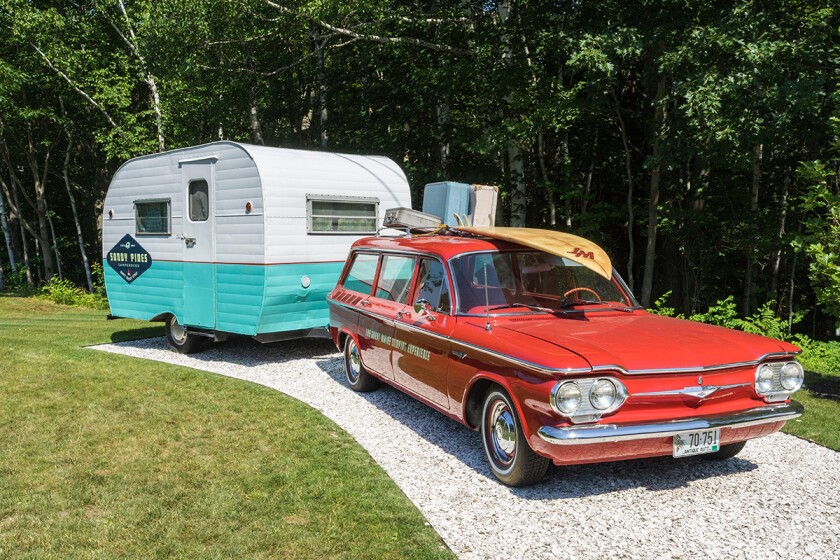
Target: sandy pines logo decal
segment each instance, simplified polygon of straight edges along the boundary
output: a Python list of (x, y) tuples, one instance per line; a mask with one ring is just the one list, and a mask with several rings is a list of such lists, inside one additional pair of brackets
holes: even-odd
[(108, 253), (106, 259), (108, 263), (117, 273), (121, 277), (130, 284), (151, 267), (152, 261), (151, 255), (130, 235), (126, 234)]

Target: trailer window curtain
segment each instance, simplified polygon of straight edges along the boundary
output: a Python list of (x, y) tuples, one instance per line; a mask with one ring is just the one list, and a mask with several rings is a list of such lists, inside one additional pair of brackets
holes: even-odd
[(170, 235), (170, 200), (156, 200), (154, 201), (135, 201), (136, 235)]
[(345, 199), (341, 200), (312, 198), (308, 200), (307, 210), (308, 214), (308, 226), (309, 233), (377, 233), (378, 200), (364, 199)]

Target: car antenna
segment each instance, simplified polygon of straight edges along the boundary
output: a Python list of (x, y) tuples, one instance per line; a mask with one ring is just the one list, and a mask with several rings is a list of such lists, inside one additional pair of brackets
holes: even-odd
[(485, 262), (483, 269), (484, 273), (484, 282), (486, 318), (486, 322), (485, 331), (492, 331), (490, 322), (489, 305), (489, 297), (487, 281), (487, 266)]

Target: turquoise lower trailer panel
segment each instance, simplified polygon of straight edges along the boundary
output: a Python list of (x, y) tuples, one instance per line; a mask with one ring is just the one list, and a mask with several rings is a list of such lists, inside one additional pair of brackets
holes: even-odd
[(174, 314), (182, 324), (211, 330), (246, 335), (266, 334), (324, 327), (328, 322), (329, 315), (326, 295), (334, 288), (343, 267), (343, 262), (254, 265), (154, 261), (151, 267), (129, 284), (104, 262), (105, 283), (112, 316), (149, 320), (165, 314)]

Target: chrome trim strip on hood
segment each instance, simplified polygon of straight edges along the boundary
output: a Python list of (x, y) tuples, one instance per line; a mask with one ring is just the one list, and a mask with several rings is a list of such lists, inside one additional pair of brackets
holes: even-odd
[(564, 445), (596, 444), (665, 437), (670, 437), (682, 432), (710, 429), (727, 428), (741, 428), (770, 423), (790, 420), (799, 417), (805, 408), (795, 400), (790, 403), (759, 407), (736, 413), (684, 419), (645, 424), (623, 424), (582, 425), (561, 427), (543, 426), (538, 429), (538, 436), (551, 444)]
[(594, 366), (592, 372), (616, 371), (628, 375), (643, 375), (667, 373), (697, 373), (742, 367), (755, 366), (768, 359), (775, 358), (791, 358), (801, 353), (801, 351), (795, 352), (774, 352), (768, 353), (754, 360), (721, 364), (706, 366), (697, 366), (677, 368), (661, 368), (629, 370), (619, 365), (614, 364)]

